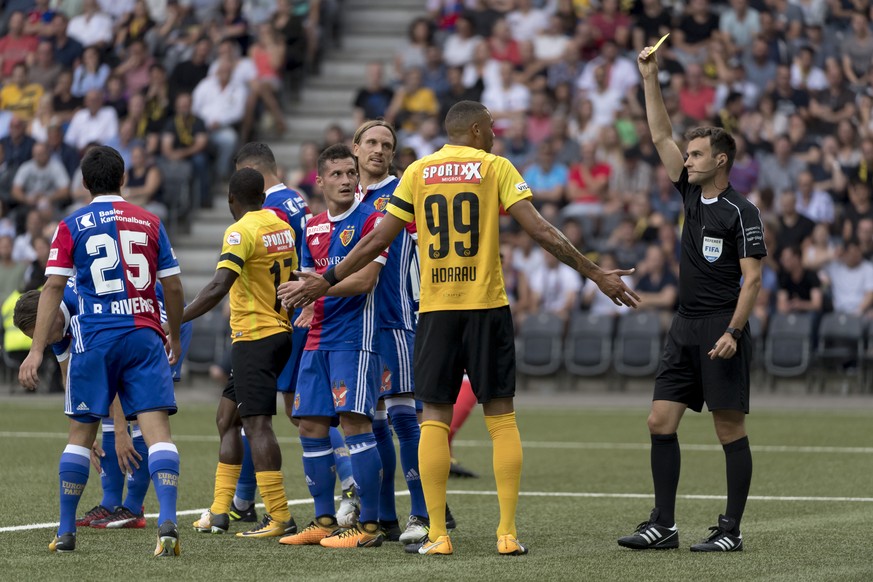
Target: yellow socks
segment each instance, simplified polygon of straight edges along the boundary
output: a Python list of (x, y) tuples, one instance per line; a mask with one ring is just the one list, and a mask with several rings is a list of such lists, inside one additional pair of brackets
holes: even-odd
[(517, 537), (515, 518), (516, 510), (518, 502), (523, 455), (519, 433), (516, 422), (516, 416), (513, 412), (508, 414), (493, 416), (485, 416), (485, 421), (491, 437), (493, 446), (493, 466), (497, 489), (500, 511), (500, 520), (497, 531), (497, 537), (508, 534)]
[(214, 514), (227, 514), (231, 505), (242, 466), (226, 464), (219, 462), (217, 466), (215, 477), (214, 498), (210, 511)]
[(445, 519), (447, 482), (451, 463), (451, 458), (448, 438), (450, 427), (446, 424), (436, 421), (426, 421), (421, 424), (421, 433), (419, 447), (419, 470), (424, 496), (430, 520), (429, 540), (434, 541), (447, 534)]
[(275, 521), (285, 522), (291, 520), (291, 515), (287, 505), (287, 498), (284, 488), (283, 475), (281, 471), (260, 471), (255, 474), (259, 491), (265, 505), (266, 511)]

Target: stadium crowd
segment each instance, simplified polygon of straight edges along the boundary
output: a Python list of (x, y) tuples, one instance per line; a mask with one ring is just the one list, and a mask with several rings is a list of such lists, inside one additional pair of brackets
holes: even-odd
[[(445, 144), (444, 116), (453, 103), (478, 99), (493, 112), (498, 138), (493, 149), (520, 169), (535, 195), (534, 204), (588, 256), (606, 268), (637, 266), (631, 284), (643, 299), (643, 307), (671, 313), (676, 301), (681, 202), (657, 157), (646, 124), (635, 54), (668, 32), (671, 36), (659, 51), (664, 95), (676, 134), (696, 125), (715, 124), (731, 131), (739, 143), (730, 183), (761, 208), (769, 251), (755, 316), (764, 324), (773, 312), (834, 310), (863, 316), (873, 308), (873, 115), (871, 7), (863, 0), (602, 0), (426, 0), (427, 16), (412, 20), (392, 62), (367, 65), (367, 82), (354, 96), (354, 122), (383, 117), (399, 129), (397, 172)], [(262, 112), (274, 118), (272, 139), (285, 133), (281, 105), (298, 94), (304, 74), (318, 69), (319, 56), (337, 33), (341, 3), (333, 0), (13, 0), (5, 4), (0, 42), (0, 299), (12, 306), (9, 296), (41, 284), (50, 238), (58, 219), (88, 200), (78, 173), (78, 160), (91, 143), (105, 143), (121, 151), (127, 166), (126, 197), (174, 223), (211, 202), (230, 174), (232, 153), (257, 132)], [(506, 276), (517, 324), (530, 314), (549, 310), (566, 319), (578, 309), (615, 314), (625, 310), (612, 304), (570, 269), (542, 252), (507, 219), (502, 237)], [(315, 160), (324, 147), (351, 140), (340, 123), (326, 128), (322, 143), (304, 142), (299, 160), (279, 160), (289, 171), (285, 182), (303, 192), (316, 214), (325, 207), (315, 182)]]

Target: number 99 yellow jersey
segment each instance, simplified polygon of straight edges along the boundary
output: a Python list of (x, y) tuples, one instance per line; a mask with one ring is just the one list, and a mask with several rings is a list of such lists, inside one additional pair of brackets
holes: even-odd
[(421, 261), (421, 289), (420, 312), (455, 310), (491, 309), (508, 305), (499, 254), (499, 208), (509, 209), (516, 202), (533, 197), (527, 184), (514, 166), (504, 158), (468, 146), (446, 145), (442, 149), (411, 164), (406, 170), (387, 207), (387, 211), (401, 220), (416, 223)]

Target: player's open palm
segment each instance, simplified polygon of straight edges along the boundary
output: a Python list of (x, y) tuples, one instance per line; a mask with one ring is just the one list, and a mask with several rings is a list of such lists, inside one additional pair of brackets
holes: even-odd
[(619, 270), (604, 271), (603, 278), (597, 283), (600, 290), (607, 296), (617, 305), (624, 305), (633, 308), (638, 306), (640, 299), (638, 295), (622, 281), (621, 277), (632, 275), (635, 269)]
[(39, 383), (39, 368), (42, 362), (43, 354), (37, 351), (31, 351), (19, 368), (19, 381), (22, 386), (31, 391), (35, 391)]

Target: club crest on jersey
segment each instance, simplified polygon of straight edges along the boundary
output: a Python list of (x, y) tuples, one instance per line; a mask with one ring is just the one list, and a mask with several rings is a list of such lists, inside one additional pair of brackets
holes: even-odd
[(355, 226), (347, 226), (340, 234), (340, 240), (344, 246), (348, 246), (353, 238), (355, 231)]
[(338, 384), (334, 382), (331, 389), (335, 408), (345, 406), (347, 398), (348, 390), (343, 380), (340, 380)]
[(391, 196), (382, 196), (375, 200), (374, 201), (374, 206), (377, 211), (383, 212), (387, 206)]
[(381, 379), (380, 393), (388, 392), (391, 388), (391, 372), (387, 366), (383, 366), (383, 371)]
[(300, 394), (298, 391), (295, 395), (294, 402), (294, 410), (298, 410), (300, 406)]
[(80, 231), (96, 227), (96, 225), (93, 212), (89, 212), (89, 213), (81, 215), (76, 218), (76, 222), (78, 227)]
[(702, 247), (704, 258), (710, 263), (715, 262), (721, 255), (723, 247), (723, 239), (703, 236), (703, 249)]
[(455, 162), (446, 162), (441, 164), (426, 166), (423, 170), (423, 176), (425, 184), (456, 183), (473, 183), (478, 184), (481, 180), (481, 176), (480, 172), (481, 162), (467, 162), (463, 163)]

